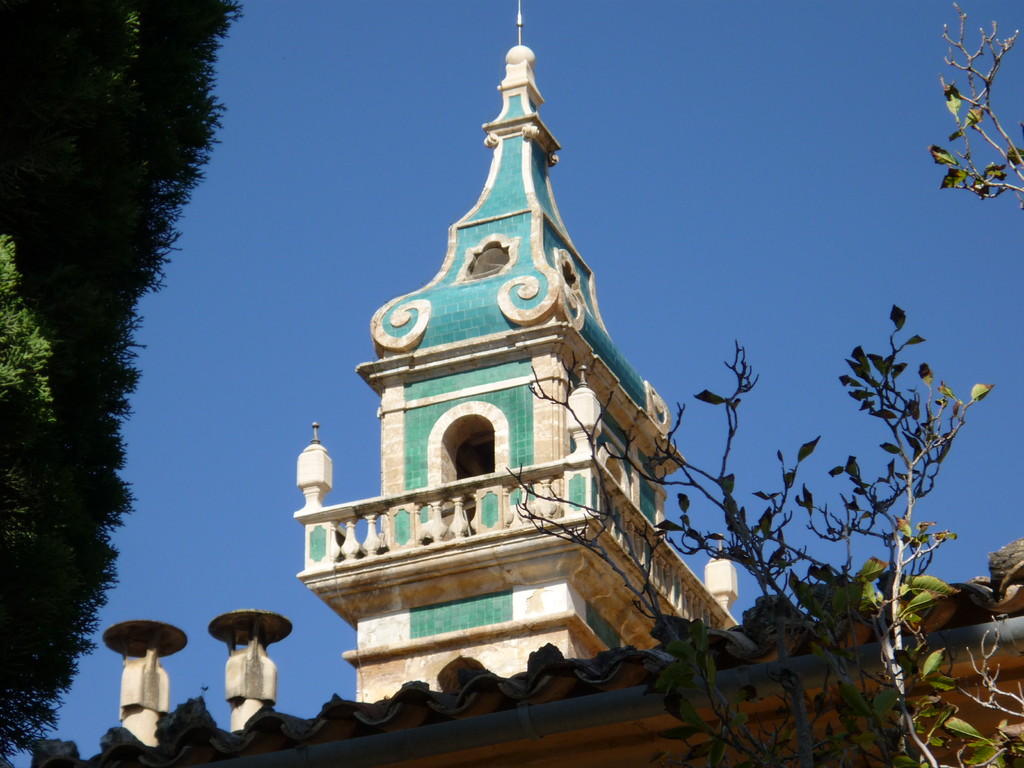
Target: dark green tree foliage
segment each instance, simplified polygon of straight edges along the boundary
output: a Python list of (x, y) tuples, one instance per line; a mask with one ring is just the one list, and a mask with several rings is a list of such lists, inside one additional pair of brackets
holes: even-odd
[(77, 657), (86, 650), (106, 588), (114, 581), (114, 555), (109, 536), (130, 509), (131, 493), (118, 474), (125, 457), (120, 429), (138, 373), (133, 366), (133, 334), (139, 297), (159, 286), (163, 266), (177, 236), (175, 224), (208, 159), (220, 109), (211, 92), (216, 49), (238, 11), (233, 0), (0, 0), (0, 234), (6, 235), (0, 261), (0, 644), (0, 758), (30, 744), (54, 723), (59, 694), (69, 686)]

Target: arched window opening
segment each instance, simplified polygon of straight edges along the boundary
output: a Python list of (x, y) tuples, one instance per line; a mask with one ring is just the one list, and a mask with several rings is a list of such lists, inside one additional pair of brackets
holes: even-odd
[(455, 421), (447, 430), (444, 437), (444, 444), (450, 467), (444, 479), (448, 481), (494, 473), (495, 469), (495, 434), (493, 426), (486, 418), (478, 415), (470, 415)]
[(510, 429), (508, 419), (499, 407), (487, 402), (471, 401), (455, 405), (435, 421), (427, 439), (428, 466), (427, 471), (429, 484), (449, 483), (461, 479), (491, 474), (511, 465), (510, 446)]
[(487, 277), (499, 273), (510, 261), (509, 249), (495, 240), (486, 244), (480, 253), (473, 255), (468, 271), (468, 276), (472, 279)]
[(571, 264), (567, 261), (563, 261), (562, 266), (562, 273), (564, 281), (570, 288), (574, 287), (578, 279), (578, 278)]
[(440, 690), (444, 693), (453, 694), (458, 693), (467, 682), (480, 672), (485, 672), (486, 668), (476, 659), (460, 656), (443, 667), (438, 676), (438, 683)]

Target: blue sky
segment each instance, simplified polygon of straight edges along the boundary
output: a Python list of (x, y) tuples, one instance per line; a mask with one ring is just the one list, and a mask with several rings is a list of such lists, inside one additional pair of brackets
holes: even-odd
[[(842, 487), (824, 472), (854, 452), (869, 466), (882, 439), (836, 382), (852, 346), (882, 347), (893, 302), (908, 311), (908, 330), (928, 338), (919, 355), (958, 391), (982, 380), (998, 386), (972, 419), (920, 514), (961, 535), (938, 559), (934, 573), (955, 582), (986, 572), (986, 553), (1020, 536), (1017, 445), (1024, 430), (1024, 364), (1020, 355), (1023, 214), (1009, 197), (987, 203), (937, 188), (942, 174), (925, 149), (954, 130), (937, 83), (945, 50), (940, 31), (957, 19), (949, 2), (888, 3), (528, 1), (524, 41), (536, 51), (543, 118), (564, 146), (551, 177), (564, 221), (596, 276), (602, 313), (614, 340), (671, 404), (728, 382), (721, 364), (738, 338), (761, 373), (759, 389), (747, 399), (735, 468), (739, 486), (753, 491), (772, 483), (776, 448), (793, 453), (803, 441), (824, 435), (805, 477), (820, 499)], [(311, 718), (332, 695), (354, 696), (354, 675), (339, 655), (354, 645), (354, 634), (294, 578), (302, 559), (302, 531), (291, 515), (303, 502), (294, 485), (295, 460), (317, 419), (335, 464), (334, 504), (379, 493), (378, 399), (352, 369), (373, 356), (368, 319), (383, 302), (429, 281), (443, 260), (448, 226), (475, 203), (490, 164), (480, 125), (497, 115), (505, 51), (515, 42), (515, 2), (371, 2), (252, 0), (222, 48), (218, 92), (227, 109), (212, 163), (181, 224), (183, 235), (162, 291), (144, 300), (139, 361), (143, 374), (126, 433), (137, 511), (118, 534), (120, 581), (101, 617), (102, 627), (133, 617), (169, 621), (190, 635), (187, 649), (166, 660), (173, 705), (203, 692), (218, 723), (229, 722), (222, 684), (226, 649), (205, 632), (209, 620), (225, 611), (252, 606), (290, 616), (295, 632), (270, 651), (280, 669), (278, 710)], [(102, 646), (85, 660), (63, 708), (58, 734), (89, 756), (117, 717), (120, 659)], [(1024, 43), (1000, 75), (995, 104), (1011, 123), (1024, 116)], [(681, 446), (691, 460), (717, 455), (718, 411), (697, 405)], [(972, 27), (998, 18), (1007, 31), (1024, 25), (1024, 5), (1010, 2), (970, 3)]]

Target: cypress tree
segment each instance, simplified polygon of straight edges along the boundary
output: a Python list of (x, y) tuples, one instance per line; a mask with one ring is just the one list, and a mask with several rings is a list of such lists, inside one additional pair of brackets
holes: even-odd
[(0, 256), (0, 527), (0, 758), (28, 746), (54, 724), (60, 694), (69, 687), (78, 656), (86, 651), (106, 589), (115, 579), (111, 534), (131, 508), (131, 491), (118, 474), (125, 461), (121, 425), (129, 412), (128, 398), (137, 380), (133, 349), (139, 298), (160, 286), (162, 270), (177, 237), (176, 223), (207, 162), (221, 110), (212, 93), (216, 50), (239, 8), (232, 0), (74, 0), (0, 0), (0, 234), (5, 236)]

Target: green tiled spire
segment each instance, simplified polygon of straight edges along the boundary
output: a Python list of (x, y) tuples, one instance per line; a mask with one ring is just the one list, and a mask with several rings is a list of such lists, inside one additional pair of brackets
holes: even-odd
[(503, 105), (497, 118), (483, 126), (486, 146), (495, 152), (483, 191), (474, 207), (451, 227), (446, 258), (436, 277), (419, 291), (394, 299), (379, 310), (372, 320), (372, 335), (379, 354), (384, 357), (506, 333), (520, 327), (560, 322), (572, 325), (615, 374), (632, 400), (642, 407), (650, 406), (647, 385), (614, 346), (599, 315), (593, 276), (571, 241), (556, 205), (548, 172), (556, 164), (559, 144), (537, 113), (543, 101), (534, 77), (535, 55), (529, 48), (517, 44), (506, 55), (506, 75), (499, 87)]

